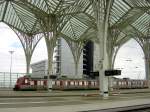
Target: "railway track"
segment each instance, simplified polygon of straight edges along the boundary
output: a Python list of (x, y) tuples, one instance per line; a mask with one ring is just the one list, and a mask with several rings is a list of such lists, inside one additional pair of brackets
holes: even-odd
[(124, 107), (113, 108), (107, 109), (95, 110), (83, 111), (80, 112), (150, 112), (150, 104), (145, 104), (143, 105), (130, 106)]

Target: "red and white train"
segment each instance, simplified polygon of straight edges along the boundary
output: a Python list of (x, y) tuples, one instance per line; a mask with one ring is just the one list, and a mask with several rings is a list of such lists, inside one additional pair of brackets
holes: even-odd
[[(75, 90), (80, 89), (98, 89), (98, 85), (99, 85), (97, 80), (89, 80), (83, 79), (85, 80), (81, 79), (53, 79), (52, 82), (52, 89), (55, 90), (73, 90), (77, 89)], [(47, 88), (47, 79), (46, 79), (30, 78), (26, 76), (18, 78), (15, 85), (14, 90), (46, 90)]]
[[(74, 90), (85, 89), (83, 90), (90, 89), (99, 89), (99, 82), (98, 80), (86, 79), (56, 79), (52, 80), (52, 89), (55, 90)], [(15, 85), (14, 90), (46, 90), (47, 88), (47, 80), (45, 79), (30, 78), (26, 76), (18, 78)], [(145, 80), (139, 80), (123, 79), (119, 79), (115, 78), (113, 82), (113, 88), (120, 89), (124, 89), (141, 88), (148, 88), (149, 86), (149, 81)]]
[(139, 80), (141, 79), (138, 80), (126, 78), (122, 79), (115, 78), (113, 82), (113, 88), (114, 88), (118, 89), (116, 88), (123, 89), (138, 89), (142, 88), (140, 89), (145, 88), (149, 88), (149, 84), (150, 84), (148, 80)]

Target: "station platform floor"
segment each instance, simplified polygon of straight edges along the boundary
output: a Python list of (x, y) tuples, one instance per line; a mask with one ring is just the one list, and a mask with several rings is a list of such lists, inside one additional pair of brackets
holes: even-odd
[[(8, 89), (2, 88), (4, 89), (0, 89), (0, 98), (3, 97), (39, 97), (37, 96), (42, 97), (54, 97), (69, 96), (99, 96), (99, 90), (85, 90), (69, 91), (59, 91), (55, 90), (49, 91), (43, 91), (45, 90), (41, 91), (13, 91), (12, 89)], [(110, 95), (125, 94), (143, 93), (150, 93), (150, 88), (146, 89), (127, 89), (115, 90), (110, 93)]]
[(54, 91), (50, 92), (42, 91), (16, 91), (18, 92), (7, 90), (0, 90), (0, 112), (26, 112), (28, 111), (35, 112), (80, 112), (94, 110), (104, 109), (120, 107), (132, 106), (137, 105), (146, 104), (150, 104), (150, 89), (132, 89), (128, 90), (123, 90), (117, 91), (111, 94), (108, 99), (104, 99), (98, 95), (98, 91), (94, 90), (90, 91)]

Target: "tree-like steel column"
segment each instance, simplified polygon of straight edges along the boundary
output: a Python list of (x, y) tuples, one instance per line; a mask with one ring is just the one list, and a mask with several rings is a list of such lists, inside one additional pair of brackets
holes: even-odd
[(41, 19), (40, 19), (39, 23), (40, 21), (40, 26), (43, 32), (43, 36), (44, 35), (47, 48), (48, 58), (48, 65), (47, 80), (48, 80), (47, 87), (48, 90), (52, 89), (52, 81), (49, 76), (52, 75), (52, 69), (53, 57), (54, 47), (56, 46), (56, 42), (57, 38), (55, 37), (57, 37), (56, 33), (57, 27), (56, 20), (56, 16), (54, 15), (46, 15), (48, 16)]
[[(114, 63), (116, 55), (119, 49), (119, 45), (118, 47), (117, 44), (118, 37), (120, 33), (120, 31), (116, 28), (113, 28), (109, 29), (109, 34), (107, 39), (108, 43), (107, 41), (107, 46), (108, 60), (108, 67), (109, 69), (113, 69), (114, 67)], [(108, 83), (109, 91), (113, 91), (113, 77), (109, 76)]]
[[(129, 37), (121, 32), (117, 27), (111, 27), (110, 29), (109, 27), (109, 32), (107, 45), (108, 59), (109, 60), (108, 63), (108, 67), (109, 69), (113, 69), (114, 68), (114, 64), (116, 56), (118, 52), (118, 51), (123, 44), (129, 40)], [(113, 90), (113, 78), (111, 77), (109, 77), (109, 90)]]
[(37, 34), (35, 35), (30, 33), (26, 34), (22, 32), (20, 32), (16, 30), (15, 31), (15, 32), (17, 35), (21, 43), (24, 50), (26, 61), (26, 74), (29, 75), (30, 71), (30, 65), (32, 56), (35, 49), (37, 45), (41, 39), (42, 38), (42, 34)]
[(100, 59), (99, 64), (99, 68), (100, 66), (99, 70), (100, 76), (99, 75), (100, 81), (100, 93), (103, 97), (104, 98), (108, 98), (108, 77), (106, 77), (104, 73), (108, 68), (108, 63), (107, 46), (107, 39), (108, 33), (109, 21), (110, 11), (113, 1), (114, 0), (106, 0), (108, 1), (104, 0), (94, 0), (93, 3), (94, 13), (96, 20), (98, 32), (97, 37), (99, 40)]
[(74, 59), (75, 69), (75, 75), (78, 75), (78, 68), (79, 62), (83, 49), (83, 48), (85, 44), (85, 42), (81, 41), (73, 41), (66, 39), (66, 41), (68, 44), (70, 48)]
[(107, 44), (108, 60), (110, 61), (108, 61), (108, 65), (109, 69), (113, 69), (114, 65), (115, 58), (118, 50), (120, 48), (117, 43), (117, 41), (119, 37), (120, 31), (116, 28), (112, 28), (110, 29), (109, 30), (109, 34), (107, 40), (108, 41)]
[(150, 39), (145, 37), (140, 37), (136, 38), (137, 41), (140, 45), (143, 50), (145, 58), (144, 57), (145, 61), (145, 67), (146, 79), (149, 80), (150, 80)]

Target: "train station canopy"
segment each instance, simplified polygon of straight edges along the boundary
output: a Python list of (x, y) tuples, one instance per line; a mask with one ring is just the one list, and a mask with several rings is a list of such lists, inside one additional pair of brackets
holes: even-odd
[[(21, 32), (35, 34), (43, 32), (42, 31), (38, 20), (48, 16), (55, 16), (57, 19), (57, 27), (58, 33), (71, 39), (76, 40), (85, 39), (86, 37), (90, 37), (90, 38), (95, 36), (97, 30), (96, 23), (96, 18), (94, 14), (94, 12), (96, 9), (94, 4), (98, 1), (98, 0), (0, 0), (0, 21), (5, 23), (12, 28), (17, 30)], [(146, 37), (150, 36), (150, 0), (113, 0), (113, 2), (110, 11), (109, 24), (109, 28), (117, 28), (125, 34), (127, 34), (129, 30), (140, 34)], [(109, 0), (100, 0), (105, 6)], [(107, 13), (104, 10), (103, 13)]]

